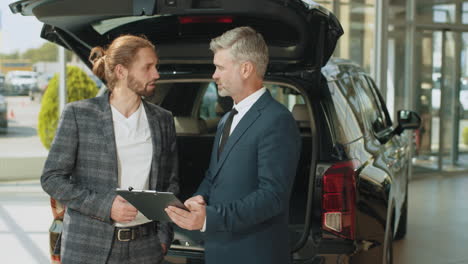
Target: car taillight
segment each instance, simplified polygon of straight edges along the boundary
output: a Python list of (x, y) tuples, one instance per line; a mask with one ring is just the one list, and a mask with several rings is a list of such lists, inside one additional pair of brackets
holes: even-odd
[(322, 211), (322, 228), (341, 237), (349, 239), (354, 239), (355, 235), (356, 184), (355, 180), (356, 170), (359, 166), (358, 162), (354, 160), (336, 163), (329, 167), (323, 176)]
[(185, 24), (204, 23), (232, 23), (233, 21), (233, 17), (231, 16), (181, 16), (183, 17), (178, 17), (180, 25), (181, 24)]

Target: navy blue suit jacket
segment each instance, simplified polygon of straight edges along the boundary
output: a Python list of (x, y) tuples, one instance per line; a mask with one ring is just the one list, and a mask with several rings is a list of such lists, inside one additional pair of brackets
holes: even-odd
[(232, 132), (218, 160), (218, 145), (227, 116), (225, 115), (218, 126), (209, 167), (205, 176), (195, 195), (202, 195), (207, 203), (206, 211), (207, 217), (205, 236), (205, 260), (207, 264), (240, 264), (285, 264), (290, 263), (290, 249), (288, 227), (289, 200), (299, 158), (301, 141), (296, 123), (289, 110), (273, 99), (268, 90), (257, 101), (244, 116)]

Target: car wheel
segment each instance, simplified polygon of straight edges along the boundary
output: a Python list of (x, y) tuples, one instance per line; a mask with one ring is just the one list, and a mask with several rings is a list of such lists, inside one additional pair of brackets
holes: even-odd
[(401, 212), (399, 223), (397, 229), (396, 235), (395, 236), (395, 240), (400, 240), (405, 238), (407, 231), (407, 226), (408, 206), (408, 191), (406, 194), (405, 200), (402, 207)]
[(393, 228), (391, 224), (387, 233), (384, 232), (380, 240), (378, 240), (382, 243), (368, 250), (362, 250), (354, 255), (350, 256), (349, 263), (352, 264), (393, 264)]

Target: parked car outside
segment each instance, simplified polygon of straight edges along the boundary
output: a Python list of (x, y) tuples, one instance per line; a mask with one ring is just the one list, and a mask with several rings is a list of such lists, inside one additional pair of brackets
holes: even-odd
[[(329, 59), (343, 30), (333, 14), (311, 1), (242, 0), (234, 1), (150, 1), (106, 0), (100, 5), (106, 9), (92, 8), (93, 1), (85, 0), (78, 3), (74, 0), (25, 0), (10, 5), (12, 10), (27, 15), (35, 14), (38, 19), (45, 23), (41, 37), (65, 47), (69, 47), (86, 62), (92, 46), (106, 46), (114, 38), (123, 34), (143, 34), (156, 45), (160, 62), (160, 78), (155, 96), (144, 98), (173, 112), (177, 133), (181, 195), (180, 199), (185, 200), (193, 194), (203, 178), (208, 165), (219, 116), (230, 109), (232, 102), (213, 93), (213, 56), (208, 47), (211, 39), (234, 27), (248, 25), (262, 34), (269, 46), (270, 62), (264, 84), (274, 98), (291, 110), (301, 132), (302, 150), (297, 172), (290, 202), (290, 218), (289, 222), (291, 253), (294, 263), (393, 263), (393, 241), (404, 237), (406, 233), (408, 206), (408, 182), (411, 158), (409, 147), (411, 142), (402, 131), (419, 127), (420, 118), (414, 111), (398, 110), (396, 125), (392, 121), (378, 89), (372, 79), (355, 63), (339, 59)], [(167, 257), (170, 263), (203, 263), (204, 239), (202, 233), (183, 230), (176, 227), (174, 240)]]
[(42, 73), (41, 75), (40, 73), (37, 79), (38, 81), (38, 86), (41, 93), (44, 93), (47, 88), (49, 82), (54, 76), (54, 74), (48, 73)]
[(7, 132), (8, 126), (8, 105), (6, 99), (3, 95), (0, 94), (0, 133), (3, 134)]
[(32, 71), (11, 71), (6, 74), (5, 82), (8, 93), (12, 95), (30, 95), (31, 92), (38, 92), (39, 90), (37, 77), (37, 73)]
[(1, 74), (0, 75), (0, 93), (4, 94), (5, 92), (5, 76)]

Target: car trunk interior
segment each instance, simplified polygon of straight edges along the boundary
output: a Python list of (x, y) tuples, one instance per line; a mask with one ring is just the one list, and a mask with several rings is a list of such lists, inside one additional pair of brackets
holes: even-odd
[[(215, 83), (209, 79), (183, 79), (169, 80), (158, 81), (156, 92), (152, 97), (146, 99), (167, 109), (173, 113), (176, 127), (178, 149), (180, 185), (181, 192), (179, 196), (182, 201), (192, 196), (197, 189), (203, 178), (208, 167), (218, 121), (232, 108), (232, 100), (228, 97), (219, 97)], [(275, 99), (281, 103), (291, 111), (301, 132), (302, 144), (301, 153), (290, 201), (290, 232), (292, 245), (298, 241), (302, 235), (305, 222), (310, 173), (311, 169), (312, 147), (311, 126), (304, 96), (293, 86), (283, 83), (270, 82), (266, 81), (265, 85)], [(175, 249), (200, 251), (203, 247), (203, 236), (199, 232), (195, 232), (176, 229), (176, 235), (174, 245)]]

